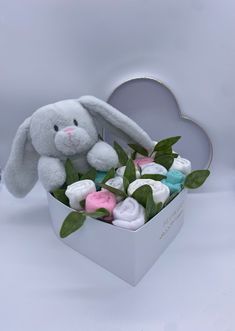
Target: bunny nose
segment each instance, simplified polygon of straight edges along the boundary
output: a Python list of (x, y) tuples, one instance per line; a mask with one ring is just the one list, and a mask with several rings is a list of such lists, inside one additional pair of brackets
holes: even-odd
[(70, 133), (74, 131), (74, 128), (70, 127), (66, 128), (64, 128), (63, 131), (67, 133)]

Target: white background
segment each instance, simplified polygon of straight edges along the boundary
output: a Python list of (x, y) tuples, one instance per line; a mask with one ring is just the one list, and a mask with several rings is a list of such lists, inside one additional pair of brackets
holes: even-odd
[(17, 200), (9, 196), (6, 191), (1, 191), (0, 272), (0, 329), (6, 331), (25, 330), (64, 330), (153, 331), (157, 330), (174, 331), (198, 330), (203, 331), (233, 331), (235, 327), (233, 312), (234, 308), (235, 250), (234, 229), (234, 175), (235, 155), (233, 147), (234, 138), (235, 76), (235, 5), (233, 1), (185, 0), (104, 1), (36, 0), (0, 0), (0, 165), (4, 166), (15, 131), (20, 123), (39, 106), (65, 98), (73, 98), (88, 93), (106, 99), (119, 82), (134, 76), (150, 75), (162, 80), (173, 90), (184, 113), (201, 123), (211, 138), (214, 148), (213, 173), (206, 187), (207, 193), (190, 195), (186, 208), (186, 224), (172, 245), (138, 286), (134, 289), (98, 267), (60, 243), (51, 231), (45, 198), (42, 190), (39, 186), (24, 200)]
[(231, 176), (221, 180), (221, 172), (228, 174), (235, 166), (235, 157), (233, 152), (235, 89), (234, 79), (235, 73), (235, 44), (234, 40), (235, 18), (235, 6), (232, 0), (219, 1), (211, 0), (182, 0), (178, 1), (154, 0), (85, 1), (59, 0), (0, 0), (0, 30), (1, 50), (0, 72), (1, 128), (0, 132), (1, 144), (0, 149), (2, 166), (4, 165), (15, 130), (24, 119), (40, 106), (66, 98), (72, 98), (88, 93), (106, 99), (119, 82), (134, 75), (151, 75), (165, 82), (173, 91), (179, 101), (182, 111), (202, 124), (213, 141), (214, 149), (214, 173), (220, 183), (211, 182), (209, 187), (231, 186)]

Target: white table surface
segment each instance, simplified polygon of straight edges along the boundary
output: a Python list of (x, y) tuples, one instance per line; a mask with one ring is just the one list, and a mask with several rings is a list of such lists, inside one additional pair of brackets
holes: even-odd
[(66, 246), (55, 237), (50, 224), (46, 195), (38, 184), (33, 191), (24, 199), (14, 199), (3, 187), (0, 193), (0, 262), (0, 331), (74, 331), (203, 331), (235, 331), (235, 325), (235, 213), (235, 191), (190, 194), (186, 203), (185, 214), (185, 223), (180, 233), (175, 240), (138, 285), (132, 287)]

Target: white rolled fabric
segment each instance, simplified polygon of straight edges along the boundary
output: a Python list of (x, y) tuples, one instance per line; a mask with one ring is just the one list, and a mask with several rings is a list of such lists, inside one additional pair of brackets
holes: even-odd
[[(126, 167), (127, 166), (121, 166), (123, 167), (119, 167), (116, 171), (117, 176), (123, 177)], [(136, 167), (136, 178), (139, 178), (140, 177), (140, 173), (138, 169)]]
[(154, 162), (151, 162), (151, 163), (141, 166), (142, 172), (141, 170), (141, 175), (148, 174), (157, 174), (166, 175), (167, 173), (167, 169), (163, 166)]
[(159, 181), (157, 181), (150, 179), (137, 179), (130, 184), (128, 188), (128, 195), (130, 195), (130, 196), (140, 187), (144, 185), (149, 185), (152, 189), (153, 195), (153, 199), (155, 203), (159, 203), (160, 202), (164, 203), (166, 201), (170, 194), (170, 190), (169, 189), (166, 185)]
[[(123, 177), (119, 176), (114, 176), (116, 177), (112, 178), (105, 182), (105, 184), (119, 190), (124, 191), (123, 181)], [(116, 196), (116, 200), (119, 201), (123, 199), (121, 196)], [(102, 188), (102, 190), (107, 190), (104, 188)]]
[(129, 197), (124, 200), (124, 201), (117, 204), (113, 211), (113, 215), (114, 219), (112, 223), (114, 225), (128, 229), (133, 230), (135, 230), (142, 226), (145, 222), (145, 212), (144, 208), (134, 199)]
[(170, 169), (171, 170), (176, 170), (180, 171), (186, 175), (188, 175), (191, 171), (191, 162), (188, 160), (179, 156), (176, 158), (175, 158), (173, 163)]
[(65, 193), (66, 195), (69, 199), (70, 206), (74, 209), (78, 210), (82, 209), (82, 206), (80, 204), (81, 201), (85, 199), (86, 199), (87, 195), (91, 193), (96, 191), (96, 187), (94, 182), (92, 180), (86, 179), (85, 180), (81, 180), (72, 184), (68, 186), (66, 191)]
[(124, 190), (123, 183), (123, 178), (120, 176), (116, 176), (112, 178), (105, 182), (106, 185), (110, 186), (119, 190), (123, 190), (122, 191)]

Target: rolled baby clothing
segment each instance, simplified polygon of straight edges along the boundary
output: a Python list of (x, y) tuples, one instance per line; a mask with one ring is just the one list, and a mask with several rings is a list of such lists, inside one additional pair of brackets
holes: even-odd
[(67, 187), (65, 194), (69, 199), (69, 203), (71, 207), (72, 208), (76, 210), (81, 210), (82, 208), (82, 206), (80, 204), (81, 201), (85, 199), (86, 199), (87, 195), (91, 193), (96, 191), (95, 183), (91, 180), (87, 179), (83, 180), (81, 180), (72, 184)]
[(166, 181), (173, 184), (178, 184), (178, 183), (182, 184), (184, 181), (186, 177), (182, 172), (178, 170), (172, 169), (167, 172), (167, 176)]
[[(109, 186), (119, 190), (124, 191), (123, 181), (123, 177), (119, 176), (116, 176), (112, 178), (105, 182), (105, 184)], [(119, 201), (120, 201), (124, 198), (120, 196), (116, 196), (116, 200)], [(102, 188), (102, 190), (107, 190), (104, 188)]]
[[(124, 176), (124, 171), (125, 173), (126, 166), (121, 166), (123, 167), (119, 167), (116, 171), (116, 175), (122, 177)], [(139, 178), (140, 177), (140, 173), (138, 169), (136, 167), (136, 178)]]
[(173, 163), (170, 169), (171, 170), (178, 170), (182, 172), (183, 174), (188, 175), (191, 171), (191, 162), (188, 160), (179, 156), (176, 158), (175, 158)]
[(123, 177), (119, 176), (116, 176), (112, 178), (107, 181), (106, 182), (105, 184), (112, 187), (122, 191), (124, 190), (123, 183)]
[(166, 185), (169, 189), (171, 194), (173, 193), (180, 192), (182, 189), (182, 184), (180, 183), (174, 183), (174, 184), (170, 182), (169, 182), (165, 179), (164, 178), (161, 182)]
[(137, 158), (133, 161), (136, 166), (140, 167), (147, 164), (151, 163), (155, 160), (151, 157), (141, 157), (143, 158), (139, 157), (141, 158)]
[(140, 227), (145, 223), (145, 211), (143, 207), (134, 199), (130, 197), (128, 197), (123, 201), (118, 203), (114, 209), (113, 211), (113, 215), (114, 219), (112, 223), (114, 225), (128, 229), (132, 230), (136, 230)]
[(87, 195), (85, 202), (85, 210), (88, 212), (95, 212), (97, 209), (104, 208), (108, 210), (110, 214), (110, 216), (103, 218), (106, 220), (112, 220), (112, 216), (113, 210), (116, 205), (116, 198), (114, 194), (107, 190), (103, 191), (93, 192)]
[(163, 203), (166, 201), (170, 194), (170, 189), (166, 185), (159, 181), (157, 181), (150, 179), (137, 179), (131, 183), (130, 184), (128, 188), (128, 195), (130, 196), (140, 187), (144, 185), (148, 185), (152, 188), (153, 198), (154, 202), (157, 203), (161, 202)]
[(151, 163), (143, 165), (141, 168), (141, 175), (150, 174), (157, 174), (164, 175), (164, 177), (167, 173), (167, 169), (163, 166), (154, 162), (151, 162)]
[[(119, 176), (114, 176), (116, 177), (111, 178), (105, 182), (105, 184), (112, 187), (118, 189), (116, 190), (124, 191), (123, 182), (123, 177)], [(118, 195), (116, 195), (116, 199), (118, 202), (124, 199), (122, 198), (124, 197), (122, 197)], [(108, 191), (107, 189), (103, 188), (102, 187), (101, 191)]]

